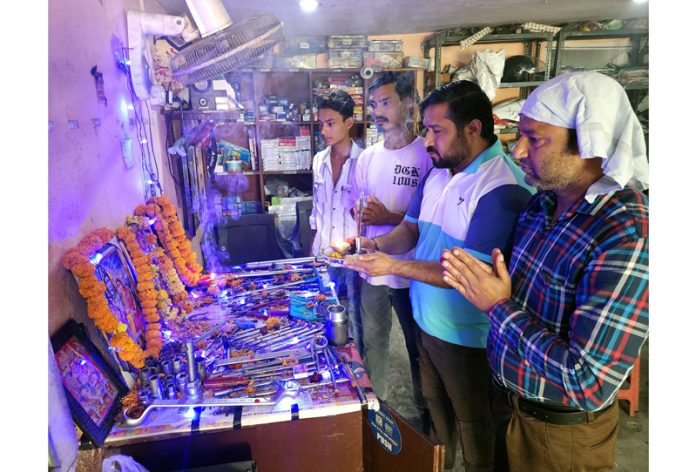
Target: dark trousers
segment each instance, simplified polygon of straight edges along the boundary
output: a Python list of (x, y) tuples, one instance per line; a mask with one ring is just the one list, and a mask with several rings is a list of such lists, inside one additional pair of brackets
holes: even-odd
[(418, 348), (420, 353), (422, 386), (424, 395), (431, 415), (436, 438), (445, 445), (445, 468), (452, 468), (455, 463), (457, 440), (461, 444), (466, 472), (493, 471), (495, 437), (493, 420), (490, 405), (490, 377), (485, 348), (470, 348), (450, 343), (431, 336), (419, 329)]
[[(363, 280), (360, 299), (365, 365), (375, 393), (381, 400), (388, 401), (389, 343), (392, 324), (392, 307), (395, 312), (403, 333), (409, 360), (413, 387), (414, 403), (424, 421), (427, 421), (427, 410), (425, 401), (421, 392), (421, 386), (419, 370), (419, 357), (416, 342), (417, 325), (412, 314), (412, 307), (409, 295), (409, 289), (393, 289), (387, 286), (375, 286)], [(426, 424), (423, 430), (427, 430)]]

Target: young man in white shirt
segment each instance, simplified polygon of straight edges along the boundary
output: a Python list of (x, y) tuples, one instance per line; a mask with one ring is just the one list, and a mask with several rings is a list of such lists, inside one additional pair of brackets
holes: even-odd
[[(333, 242), (340, 242), (356, 234), (356, 223), (351, 213), (351, 208), (355, 198), (351, 195), (352, 189), (351, 184), (357, 160), (362, 150), (350, 137), (349, 133), (354, 123), (354, 101), (348, 93), (342, 90), (335, 89), (318, 97), (317, 103), (319, 124), (323, 140), (327, 147), (315, 155), (313, 161), (313, 208), (310, 218), (310, 225), (313, 231), (313, 242), (310, 255), (316, 255)], [(336, 285), (337, 292), (341, 292), (345, 289), (347, 299), (342, 300), (348, 311), (351, 335), (359, 352), (363, 355), (362, 336), (359, 308), (359, 278), (354, 271), (335, 267), (329, 267), (330, 278)]]
[[(408, 121), (413, 105), (413, 80), (406, 74), (387, 72), (378, 77), (369, 87), (369, 104), (373, 112), (373, 119), (384, 134), (384, 141), (369, 147), (361, 154), (356, 167), (353, 197), (364, 195), (368, 202), (363, 214), (364, 236), (373, 238), (387, 233), (401, 222), (421, 179), (433, 165), (423, 143), (423, 138), (414, 135)], [(421, 390), (418, 349), (416, 343), (416, 326), (409, 297), (409, 279), (392, 275), (369, 277), (361, 274), (364, 279), (361, 289), (361, 315), (366, 368), (376, 394), (380, 400), (388, 401), (389, 343), (392, 320), (391, 309), (395, 311), (403, 332), (410, 364), (415, 405), (419, 412), (423, 430), (427, 432), (430, 428), (430, 418)], [(409, 260), (415, 257), (412, 252), (398, 256)]]

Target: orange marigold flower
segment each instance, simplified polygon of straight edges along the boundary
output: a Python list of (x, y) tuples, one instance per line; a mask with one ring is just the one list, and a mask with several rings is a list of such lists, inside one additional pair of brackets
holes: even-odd
[(156, 205), (152, 204), (151, 205), (147, 205), (147, 215), (151, 217), (152, 217), (156, 216), (157, 210), (157, 209)]
[(136, 257), (132, 259), (133, 265), (136, 266), (149, 264), (149, 257), (145, 255), (137, 257)]
[(138, 296), (140, 304), (144, 311), (145, 310), (154, 310), (156, 306), (157, 300), (152, 298), (144, 299)]
[(150, 299), (148, 300), (156, 300), (157, 296), (157, 292), (153, 289), (148, 289), (150, 290), (146, 290), (139, 293), (139, 298), (143, 301)]
[(78, 264), (73, 267), (72, 272), (75, 276), (80, 277), (85, 277), (94, 274), (96, 270), (95, 266), (92, 263), (88, 262), (86, 263), (82, 263)]
[(118, 325), (118, 321), (113, 315), (94, 320), (97, 328), (107, 333), (111, 333), (117, 329)]
[(131, 241), (127, 241), (125, 245), (128, 251), (131, 255), (132, 257), (143, 256), (145, 255), (137, 241), (138, 240), (135, 240)]
[(145, 215), (147, 212), (147, 206), (143, 204), (139, 204), (134, 210), (134, 214), (140, 216)]
[(101, 227), (94, 231), (93, 234), (99, 237), (104, 243), (107, 242), (112, 239), (114, 235), (113, 231), (107, 228), (103, 227)]
[(78, 283), (80, 287), (88, 288), (97, 284), (100, 283), (100, 282), (97, 276), (93, 273), (80, 278), (79, 279)]
[(79, 289), (79, 293), (86, 299), (97, 296), (103, 295), (106, 290), (106, 286), (103, 282), (98, 282), (97, 284), (85, 286), (80, 285)]
[(138, 292), (143, 292), (155, 288), (153, 283), (149, 281), (145, 281), (138, 283), (136, 287)]
[(101, 240), (101, 238), (91, 233), (83, 238), (77, 246), (77, 250), (82, 254), (89, 257), (103, 246), (105, 242)]
[(126, 226), (118, 226), (116, 230), (116, 234), (119, 239), (124, 240), (125, 240), (129, 239), (129, 235), (132, 234)]
[(66, 253), (63, 257), (61, 262), (63, 266), (66, 270), (70, 270), (76, 265), (82, 263), (88, 263), (90, 258), (80, 253), (77, 249), (73, 248)]

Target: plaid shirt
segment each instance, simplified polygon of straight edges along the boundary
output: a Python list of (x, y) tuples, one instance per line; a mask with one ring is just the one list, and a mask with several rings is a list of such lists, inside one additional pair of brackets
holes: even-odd
[(499, 302), (489, 312), (491, 326), (487, 343), (489, 361), (494, 376), (509, 389), (528, 399), (576, 407), (588, 411), (597, 410), (613, 402), (619, 388), (629, 373), (648, 334), (648, 198), (630, 189), (597, 196), (592, 205), (583, 198), (552, 224), (552, 216), (557, 203), (553, 192), (541, 192), (534, 196), (519, 218), (510, 265), (513, 299)]

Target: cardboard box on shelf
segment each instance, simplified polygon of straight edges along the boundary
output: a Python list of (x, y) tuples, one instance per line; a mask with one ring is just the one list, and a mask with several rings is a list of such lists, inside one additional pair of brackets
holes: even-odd
[(429, 63), (430, 62), (428, 58), (425, 58), (410, 56), (404, 58), (403, 65), (404, 67), (411, 68), (428, 69)]
[(370, 40), (368, 44), (368, 51), (373, 52), (403, 52), (403, 40)]
[(329, 49), (329, 68), (360, 68), (363, 64), (363, 49)]
[(282, 54), (286, 56), (311, 54), (316, 54), (326, 52), (327, 48), (327, 38), (324, 36), (289, 36), (284, 38), (281, 46)]
[(301, 55), (285, 56), (274, 56), (274, 68), (279, 69), (316, 69), (317, 62), (317, 58), (316, 54), (299, 54)]
[(328, 37), (328, 49), (339, 48), (363, 48), (367, 47), (367, 36), (361, 35), (332, 35)]
[(403, 52), (365, 52), (363, 55), (363, 62), (365, 66), (386, 68), (393, 69), (402, 67), (403, 57)]

